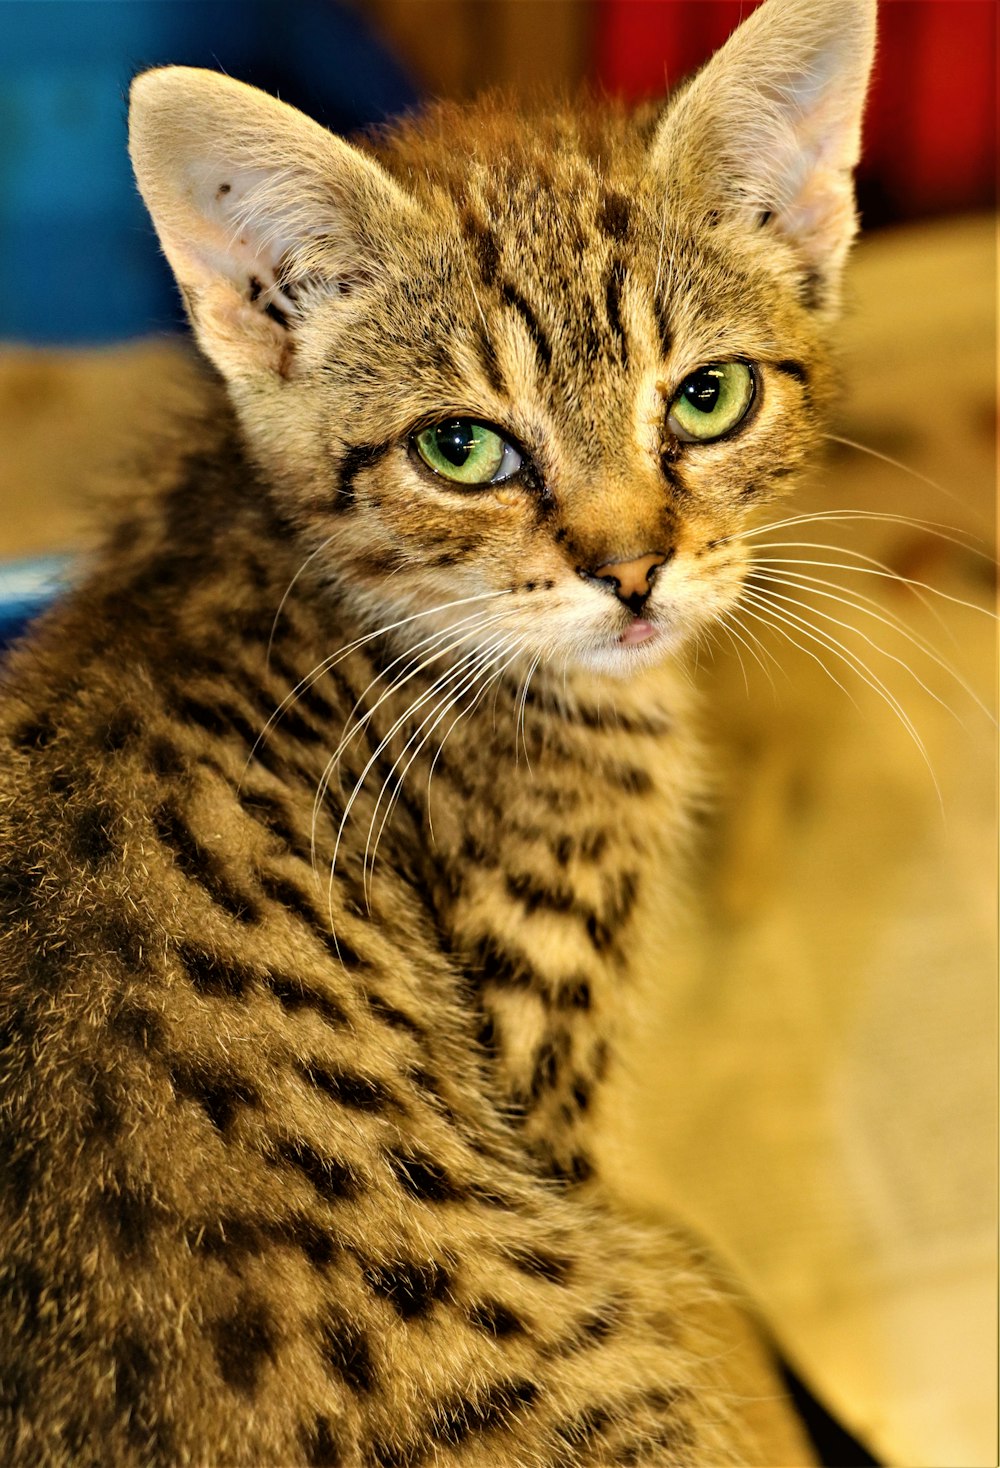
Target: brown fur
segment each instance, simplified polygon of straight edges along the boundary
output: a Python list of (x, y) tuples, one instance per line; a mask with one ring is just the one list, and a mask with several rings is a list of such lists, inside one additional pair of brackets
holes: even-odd
[[(738, 596), (746, 555), (732, 536), (807, 458), (830, 390), (825, 323), (802, 283), (816, 271), (788, 199), (762, 225), (718, 178), (648, 165), (690, 135), (700, 79), (662, 119), (639, 127), (613, 109), (555, 113), (534, 131), (496, 106), (432, 113), (356, 152), (278, 104), (224, 79), (168, 70), (137, 83), (132, 124), (137, 172), (206, 351), (225, 377), (232, 402), (206, 381), (203, 410), (157, 463), (86, 578), (11, 658), (4, 687), (3, 1074), (4, 1461), (19, 1464), (700, 1464), (807, 1456), (780, 1410), (756, 1440), (746, 1396), (773, 1390), (707, 1265), (682, 1242), (621, 1217), (593, 1168), (617, 1021), (642, 986), (631, 956), (664, 872), (679, 864), (701, 788), (685, 650)], [(520, 477), (473, 493), (434, 479), (409, 446), (414, 430), (457, 413), (497, 424), (529, 460)], [(664, 423), (678, 384), (700, 364), (736, 357), (757, 363), (758, 395), (743, 428), (713, 445), (684, 445)], [(596, 570), (653, 553), (662, 560), (645, 613), (661, 635), (633, 648), (617, 641), (634, 619)], [(863, 73), (870, 16), (862, 4), (825, 10), (812, 48), (844, 29)], [(748, 55), (770, 54), (777, 26), (808, 32), (797, 0), (769, 0)]]

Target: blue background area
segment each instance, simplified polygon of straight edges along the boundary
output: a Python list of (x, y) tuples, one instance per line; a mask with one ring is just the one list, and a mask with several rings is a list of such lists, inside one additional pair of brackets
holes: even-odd
[(357, 11), (329, 0), (27, 0), (0, 1), (0, 338), (38, 344), (102, 344), (151, 331), (173, 330), (183, 323), (180, 302), (133, 181), (126, 151), (127, 93), (131, 77), (148, 66), (173, 62), (219, 69), (276, 94), (337, 131), (349, 131), (415, 105), (418, 93), (401, 66), (378, 43)]

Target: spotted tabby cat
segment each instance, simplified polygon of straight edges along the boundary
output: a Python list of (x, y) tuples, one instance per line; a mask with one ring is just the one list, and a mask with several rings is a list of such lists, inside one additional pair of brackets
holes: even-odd
[(89, 573), (8, 660), (2, 700), (2, 1261), (0, 1460), (7, 1465), (377, 1465), (790, 1464), (810, 1457), (750, 1328), (692, 1247), (626, 1218), (601, 1185), (594, 1146), (620, 1018), (646, 980), (669, 983), (670, 953), (638, 961), (644, 918), (682, 855), (700, 785), (687, 652), (738, 597), (748, 563), (739, 531), (810, 457), (831, 390), (826, 340), (854, 219), (850, 179), (873, 37), (874, 0), (767, 0), (695, 80), (640, 117), (594, 104), (525, 117), (497, 102), (435, 108), (351, 147), (289, 108), (225, 77), (180, 68), (147, 72), (132, 89), (132, 153), (139, 182), (204, 351), (222, 377), (151, 467)]

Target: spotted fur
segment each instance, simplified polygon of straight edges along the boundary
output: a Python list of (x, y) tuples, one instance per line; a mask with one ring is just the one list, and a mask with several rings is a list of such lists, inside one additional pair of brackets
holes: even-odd
[[(151, 458), (147, 476), (89, 573), (8, 660), (3, 691), (0, 1297), (0, 1457), (10, 1465), (517, 1465), (790, 1463), (808, 1458), (746, 1323), (696, 1249), (626, 1217), (601, 1185), (597, 1140), (621, 1024), (647, 980), (668, 978), (668, 954), (642, 972), (642, 921), (683, 856), (702, 786), (686, 651), (738, 595), (745, 566), (736, 531), (809, 457), (831, 389), (826, 334), (853, 215), (848, 190), (873, 21), (868, 0), (769, 0), (698, 80), (644, 116), (590, 104), (525, 116), (489, 99), (465, 110), (439, 106), (353, 148), (237, 82), (181, 69), (149, 73), (134, 86), (132, 146), (138, 177), (205, 351), (226, 380)], [(412, 450), (413, 432), (455, 413), (494, 423), (524, 456), (516, 478), (475, 491), (434, 479)], [(710, 446), (682, 443), (666, 423), (676, 386), (699, 364), (736, 357), (757, 364), (757, 398), (741, 430)], [(639, 559), (650, 577), (643, 591), (601, 572)], [(624, 642), (640, 613), (656, 636)]]

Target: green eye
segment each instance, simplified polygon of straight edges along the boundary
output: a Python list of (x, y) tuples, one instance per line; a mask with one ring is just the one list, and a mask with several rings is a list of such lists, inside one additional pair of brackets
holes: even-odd
[(687, 377), (671, 404), (667, 427), (681, 440), (703, 442), (715, 440), (730, 432), (746, 414), (754, 397), (755, 381), (753, 371), (746, 363), (736, 361), (702, 366)]
[(455, 418), (432, 426), (416, 434), (413, 442), (424, 463), (437, 474), (463, 485), (478, 486), (498, 483), (512, 476), (522, 467), (521, 454), (493, 430), (482, 424), (466, 418)]

